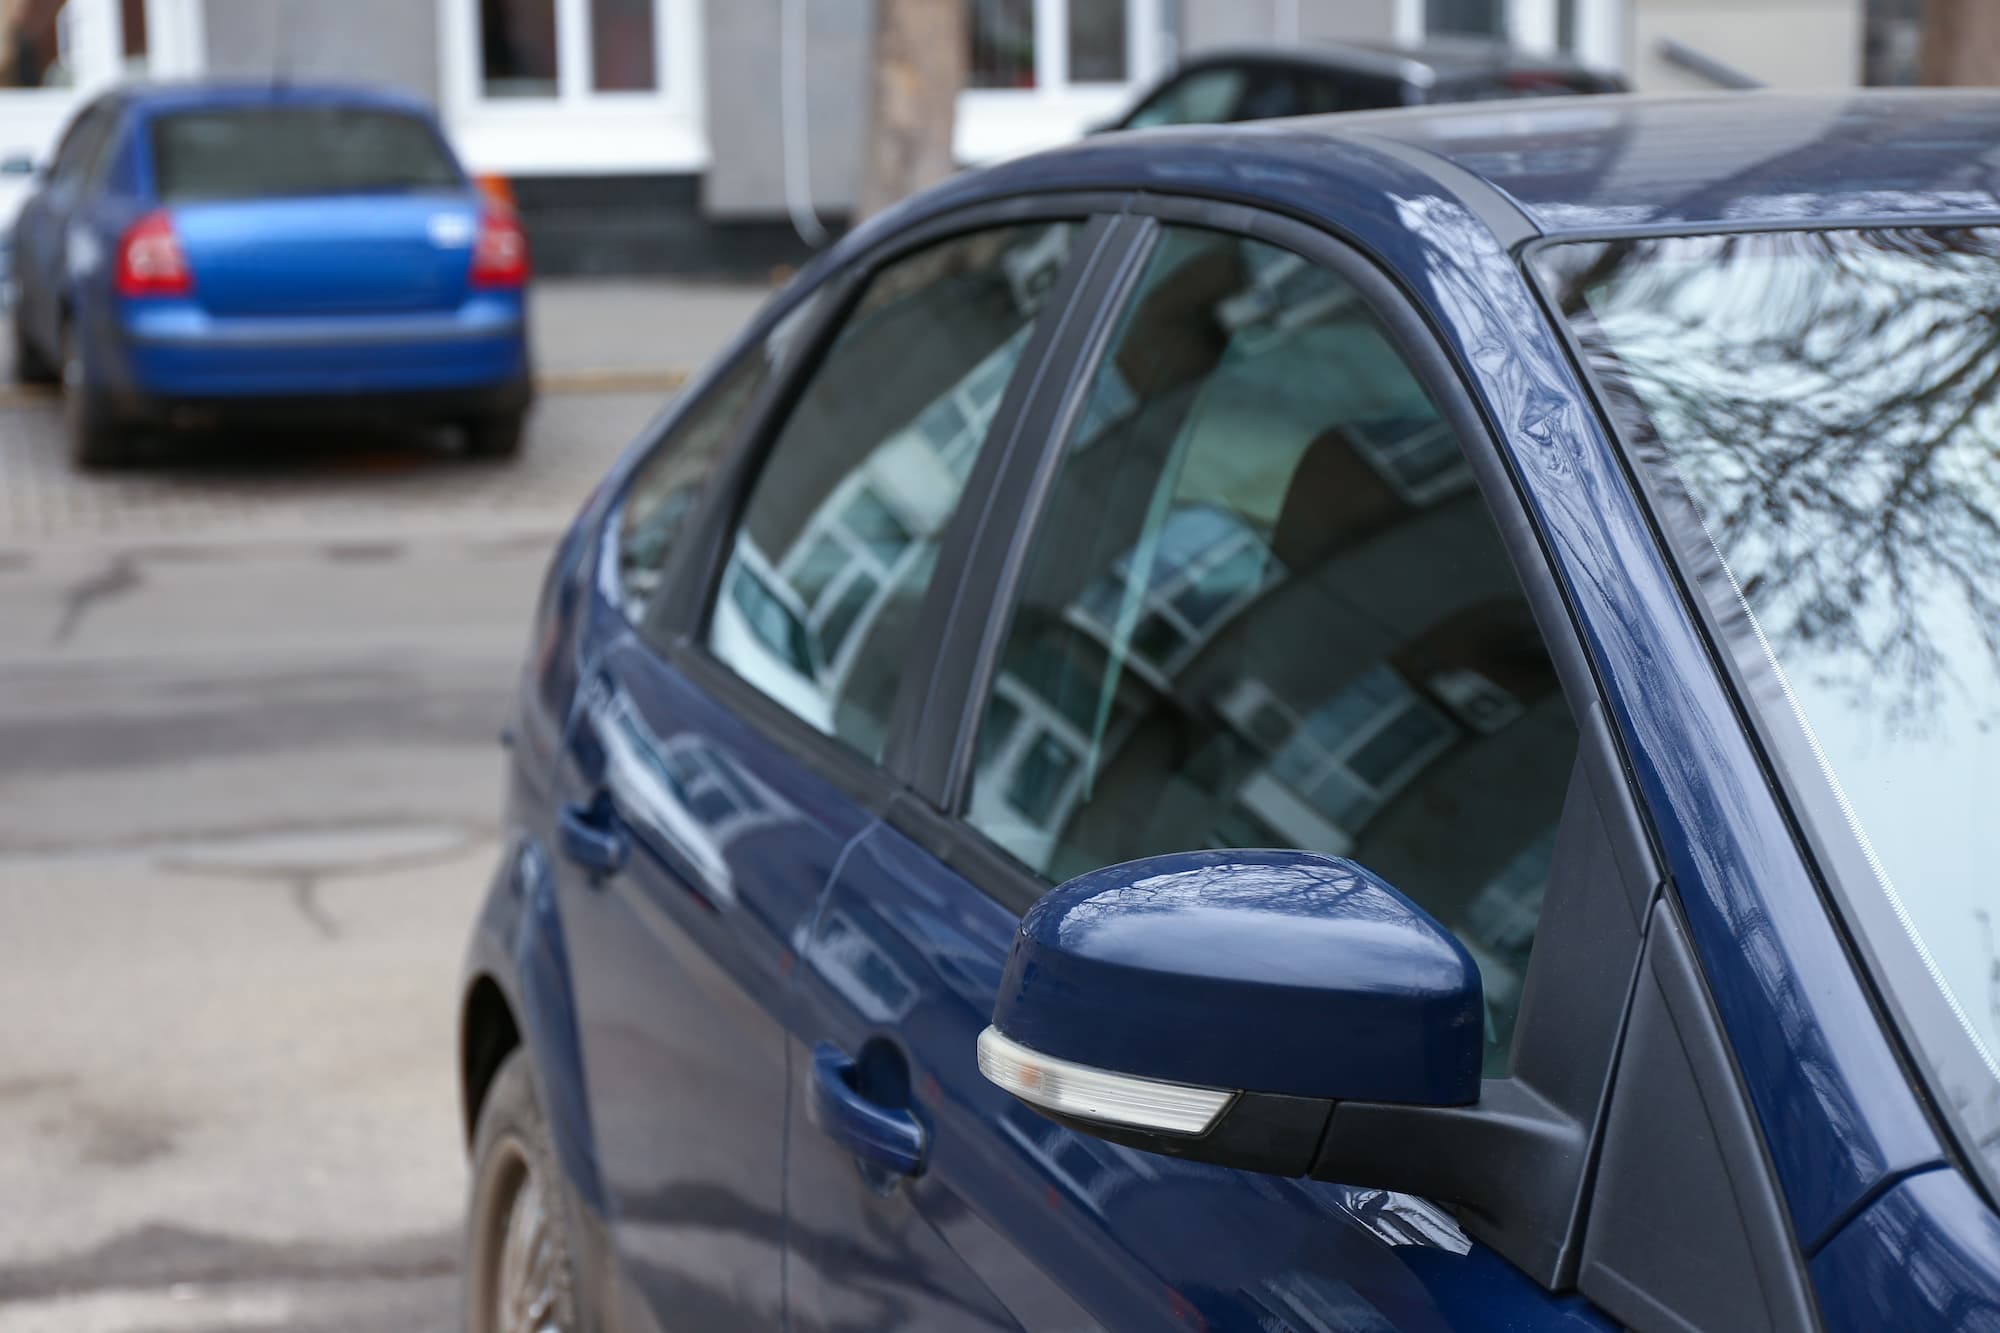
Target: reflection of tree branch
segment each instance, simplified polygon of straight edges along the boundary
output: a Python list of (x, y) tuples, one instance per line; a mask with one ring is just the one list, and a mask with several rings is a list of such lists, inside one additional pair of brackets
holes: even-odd
[(1593, 350), (1620, 415), (1645, 438), (1663, 442), (1712, 538), (1781, 656), (1862, 697), (1887, 689), (1889, 715), (1909, 721), (1929, 713), (1946, 678), (1968, 667), (1940, 648), (1940, 610), (1957, 602), (1996, 668), (2000, 664), (2000, 529), (2000, 456), (1981, 436), (2000, 416), (2000, 233), (1962, 230), (1745, 235), (1598, 246), (1565, 274), (1561, 304), (1587, 324), (1595, 317), (1609, 330)]

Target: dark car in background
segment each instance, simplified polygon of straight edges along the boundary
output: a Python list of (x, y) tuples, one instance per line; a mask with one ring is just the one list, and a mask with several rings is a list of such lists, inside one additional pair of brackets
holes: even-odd
[(190, 84), (117, 90), (85, 106), (65, 132), (53, 161), (15, 223), (12, 246), (14, 370), (22, 381), (63, 384), (71, 457), (86, 468), (125, 462), (141, 434), (188, 426), (361, 419), (460, 426), (474, 455), (516, 453), (532, 396), (526, 302), (529, 259), (525, 234), (509, 209), (489, 199), (463, 171), (427, 106), (399, 95), (338, 87)]
[(2000, 192), (2000, 95), (1954, 94), (1555, 100), (1108, 136), (959, 178), (857, 229), (780, 294), (596, 489), (545, 577), (512, 729), (505, 849), (468, 949), (459, 1068), (474, 1176), (465, 1270), (469, 1329), (1114, 1331), (1864, 1333), (2000, 1328), (2000, 1043), (1991, 804), (2000, 767)]
[(1235, 122), (1332, 112), (1380, 109), (1442, 103), (1626, 92), (1625, 82), (1614, 74), (1597, 72), (1559, 56), (1538, 56), (1477, 39), (1438, 39), (1419, 46), (1404, 47), (1338, 44), (1218, 49), (1186, 61), (1142, 95), (1132, 109), (1105, 129), (1129, 129), (1171, 124)]

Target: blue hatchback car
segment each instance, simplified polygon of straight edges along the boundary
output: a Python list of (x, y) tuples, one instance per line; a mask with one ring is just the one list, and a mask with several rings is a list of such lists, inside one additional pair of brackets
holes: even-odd
[(71, 454), (82, 467), (124, 462), (134, 436), (149, 430), (233, 422), (337, 420), (352, 417), (460, 425), (474, 454), (509, 455), (518, 450), (532, 393), (524, 308), (529, 259), (525, 235), (510, 211), (488, 202), (462, 169), (424, 104), (384, 92), (295, 85), (165, 85), (112, 92), (86, 106), (67, 129), (43, 181), (16, 219), (13, 249), (15, 372), (25, 382), (64, 383)]
[(1116, 135), (953, 181), (859, 230), (803, 275), (629, 453), (561, 544), (540, 602), (513, 735), (508, 847), (470, 946), (459, 1058), (473, 1171), (465, 1275), (469, 1329), (789, 1330), (1892, 1330), (2000, 1328), (2000, 945), (1994, 940), (2000, 752), (2000, 96), (1872, 95), (1556, 101)]

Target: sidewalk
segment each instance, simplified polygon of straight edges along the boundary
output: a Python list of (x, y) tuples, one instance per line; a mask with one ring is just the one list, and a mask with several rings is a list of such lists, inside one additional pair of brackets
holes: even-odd
[(772, 294), (769, 286), (698, 283), (655, 278), (551, 278), (536, 281), (531, 294), (531, 326), (538, 372), (549, 388), (582, 387), (593, 378), (680, 377), (698, 372)]

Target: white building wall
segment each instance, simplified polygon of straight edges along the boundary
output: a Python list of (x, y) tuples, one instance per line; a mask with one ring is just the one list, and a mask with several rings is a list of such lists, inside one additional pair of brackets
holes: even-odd
[(1627, 68), (1638, 91), (1664, 92), (1712, 89), (1715, 85), (1661, 58), (1657, 47), (1662, 38), (1672, 38), (1773, 87), (1804, 90), (1833, 89), (1855, 86), (1861, 81), (1864, 50), (1864, 6), (1861, 0), (1633, 0), (1631, 52)]

